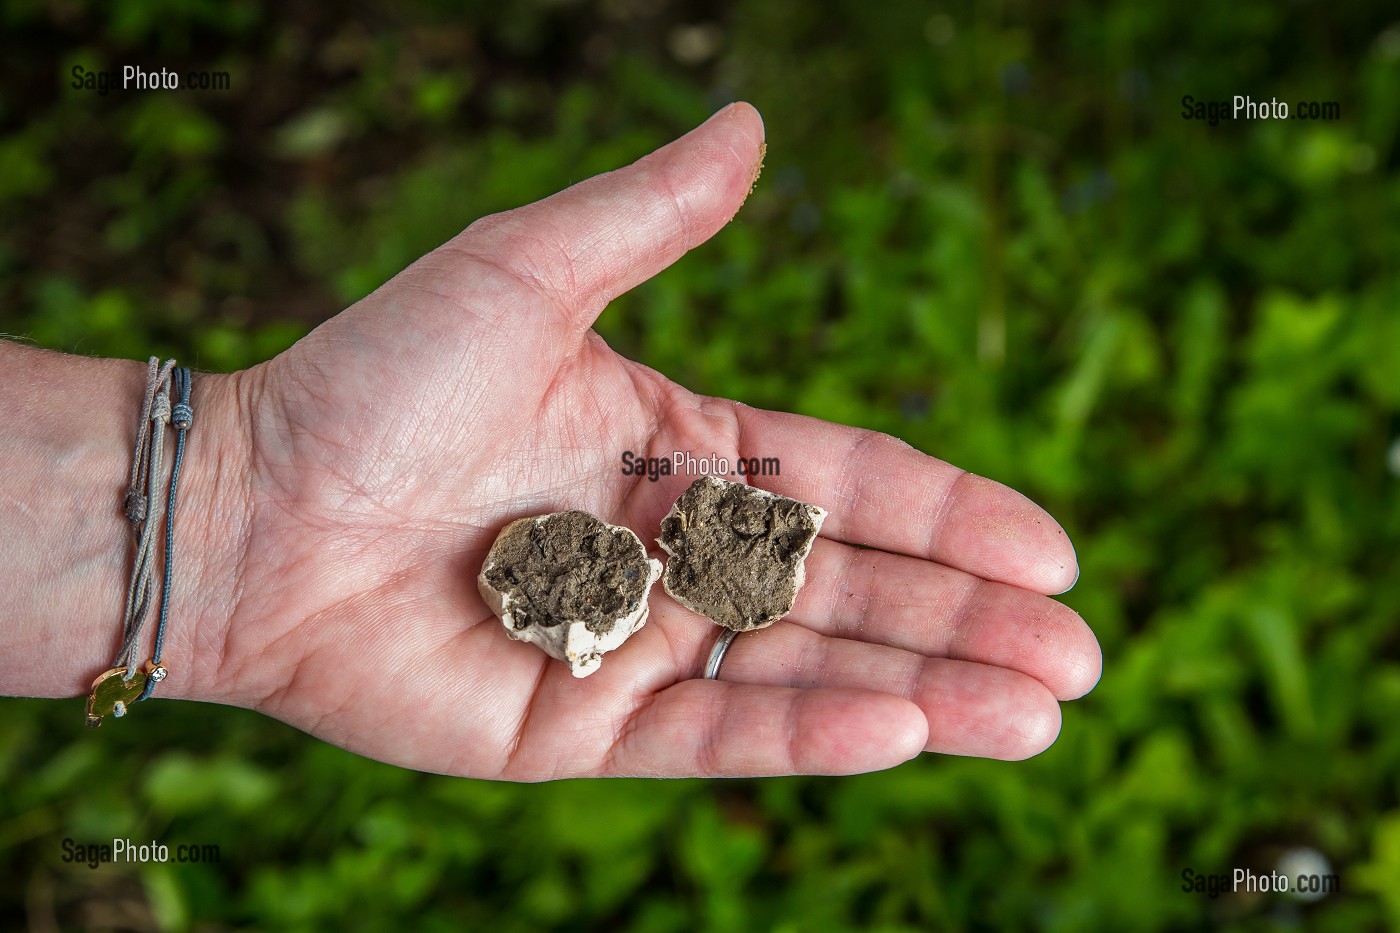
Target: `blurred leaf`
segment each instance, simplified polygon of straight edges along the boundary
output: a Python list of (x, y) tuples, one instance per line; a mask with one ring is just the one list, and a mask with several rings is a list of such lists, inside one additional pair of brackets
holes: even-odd
[(307, 159), (324, 156), (331, 153), (351, 132), (350, 122), (344, 112), (330, 105), (306, 110), (294, 116), (275, 131), (272, 144), (273, 151), (281, 157), (291, 159)]

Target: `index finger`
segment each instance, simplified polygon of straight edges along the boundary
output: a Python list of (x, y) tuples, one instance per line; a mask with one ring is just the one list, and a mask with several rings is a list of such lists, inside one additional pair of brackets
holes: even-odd
[(981, 577), (1046, 594), (1064, 593), (1078, 578), (1076, 553), (1063, 529), (1047, 512), (1013, 489), (929, 456), (886, 434), (831, 423), (803, 416), (751, 408), (735, 403), (736, 445), (740, 457), (779, 457), (793, 465), (776, 476), (755, 478), (755, 484), (780, 494), (820, 505), (829, 512), (821, 534), (841, 541), (932, 560)]

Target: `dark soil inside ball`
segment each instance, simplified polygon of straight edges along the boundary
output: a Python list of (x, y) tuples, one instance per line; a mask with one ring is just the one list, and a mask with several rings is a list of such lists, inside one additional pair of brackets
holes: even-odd
[(548, 516), (543, 522), (523, 521), (509, 528), (492, 548), (486, 578), (494, 588), (509, 595), (514, 628), (521, 629), (534, 625), (549, 627), (569, 621), (580, 621), (598, 635), (610, 631), (616, 620), (635, 610), (645, 595), (649, 573), (645, 552), (634, 537), (626, 531), (612, 528), (584, 511), (568, 511)]
[(794, 499), (761, 495), (746, 485), (704, 478), (691, 485), (677, 502), (677, 510), (663, 521), (660, 541), (669, 554), (663, 585), (673, 596), (723, 626), (740, 631), (766, 627), (792, 609), (797, 589), (797, 571), (819, 529), (808, 505)]

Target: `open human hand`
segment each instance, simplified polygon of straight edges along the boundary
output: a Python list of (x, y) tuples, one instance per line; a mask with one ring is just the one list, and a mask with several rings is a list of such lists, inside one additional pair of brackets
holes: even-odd
[[(763, 128), (753, 108), (736, 103), (686, 136), (624, 169), (591, 179), (535, 204), (482, 219), (274, 359), (228, 379), (243, 459), (222, 465), (242, 494), (228, 529), (238, 556), (227, 621), (198, 635), (200, 697), (254, 708), (358, 753), (412, 768), (513, 781), (599, 775), (718, 776), (859, 772), (892, 766), (925, 751), (1015, 759), (1042, 752), (1059, 733), (1059, 701), (1081, 696), (1097, 682), (1101, 660), (1096, 640), (1076, 613), (1044, 595), (1064, 591), (1078, 576), (1073, 548), (1055, 521), (1020, 494), (922, 454), (888, 436), (694, 394), (611, 350), (590, 327), (605, 305), (716, 233), (739, 208), (756, 176)], [(675, 449), (735, 456), (781, 456), (784, 474), (755, 484), (820, 505), (831, 513), (807, 562), (807, 583), (788, 619), (735, 641), (717, 681), (699, 679), (717, 628), (655, 588), (649, 623), (584, 680), (528, 644), (511, 640), (477, 594), (475, 577), (499, 529), (521, 516), (577, 508), (633, 529), (649, 544), (670, 504), (692, 477), (651, 482), (620, 472), (623, 450), (667, 457)]]

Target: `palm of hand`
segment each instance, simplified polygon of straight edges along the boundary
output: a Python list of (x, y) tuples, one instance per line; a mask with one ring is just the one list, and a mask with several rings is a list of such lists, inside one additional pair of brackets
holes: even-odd
[[(892, 765), (926, 749), (1017, 758), (1043, 749), (1058, 731), (1058, 698), (1080, 695), (1098, 678), (1097, 646), (1077, 615), (1016, 583), (1046, 591), (1069, 582), (1073, 554), (1054, 523), (1015, 493), (969, 476), (880, 436), (696, 396), (615, 353), (587, 327), (605, 301), (657, 271), (722, 225), (740, 204), (757, 151), (756, 114), (732, 107), (700, 130), (632, 167), (475, 226), (276, 359), (242, 375), (253, 435), (252, 510), (240, 599), (224, 639), (221, 674), (240, 686), (237, 699), (354, 751), (410, 767), (468, 775), (525, 780), (588, 774), (748, 774), (857, 771)], [(818, 502), (833, 513), (790, 621), (735, 643), (720, 682), (695, 680), (717, 629), (654, 589), (650, 622), (592, 676), (581, 680), (531, 646), (510, 640), (476, 593), (475, 576), (499, 528), (523, 515), (580, 507), (651, 538), (687, 476), (653, 484), (619, 471), (622, 450), (662, 455), (678, 449), (732, 456), (779, 453), (804, 475), (768, 484), (776, 491)], [(905, 481), (904, 489), (879, 488), (860, 479), (869, 474)], [(988, 527), (1016, 532), (998, 542)]]

